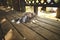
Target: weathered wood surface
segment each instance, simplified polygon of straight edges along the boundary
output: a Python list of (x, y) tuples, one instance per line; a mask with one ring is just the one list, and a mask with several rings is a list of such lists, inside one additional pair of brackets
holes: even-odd
[[(58, 21), (46, 18), (37, 17), (37, 16), (30, 21), (31, 22), (26, 23), (22, 23), (18, 24), (14, 23), (11, 22), (12, 19), (19, 18), (20, 17), (22, 13), (18, 13), (14, 14), (11, 13), (10, 15), (5, 15), (6, 20), (7, 20), (3, 25), (2, 27), (4, 31), (4, 34), (7, 34), (7, 30), (8, 32), (11, 28), (13, 32), (13, 35), (11, 40), (60, 40), (60, 22)], [(6, 36), (6, 38), (7, 38), (7, 37)]]

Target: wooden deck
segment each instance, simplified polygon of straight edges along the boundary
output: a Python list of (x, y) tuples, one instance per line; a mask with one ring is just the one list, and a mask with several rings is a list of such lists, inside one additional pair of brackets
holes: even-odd
[[(20, 17), (22, 13), (10, 13), (9, 15), (5, 15), (4, 17), (6, 20), (7, 21), (2, 24), (2, 27), (5, 37), (6, 40), (60, 40), (60, 22), (58, 21), (46, 18), (37, 17), (33, 18), (30, 22), (26, 23), (19, 23), (21, 24), (12, 23), (11, 20), (16, 18)], [(9, 37), (10, 35), (10, 39)]]

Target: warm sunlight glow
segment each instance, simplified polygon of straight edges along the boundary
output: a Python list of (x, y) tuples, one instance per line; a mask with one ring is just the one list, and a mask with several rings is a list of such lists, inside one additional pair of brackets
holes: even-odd
[(41, 0), (41, 3), (44, 3), (44, 0)]
[(33, 20), (31, 21), (35, 23), (35, 20)]
[[(48, 7), (47, 6), (46, 11), (41, 10), (41, 7), (38, 7), (38, 15), (37, 16), (41, 17), (48, 18), (56, 20), (56, 13), (57, 7)], [(50, 12), (53, 11), (55, 12)]]
[(44, 4), (46, 4), (45, 2)]
[(26, 0), (25, 1), (26, 3)]
[(34, 1), (31, 2), (34, 3)]
[(12, 21), (11, 19), (11, 22), (15, 22), (14, 18)]
[(6, 19), (4, 17), (1, 22), (2, 23), (6, 22)]
[(10, 29), (5, 36), (5, 38), (6, 40), (10, 40), (12, 37), (13, 33), (12, 29)]
[(9, 5), (7, 8), (11, 8)]
[(37, 3), (40, 1), (36, 0), (36, 4)]
[(14, 10), (12, 7), (11, 10)]
[(28, 2), (31, 3), (31, 1)]
[(43, 7), (38, 7), (38, 15), (40, 15), (41, 9)]
[(56, 13), (57, 7), (46, 7), (46, 11), (55, 11)]
[(56, 9), (58, 8), (53, 8), (54, 11), (58, 10)]
[(26, 6), (25, 9), (26, 7), (26, 12), (34, 12), (34, 7), (32, 6)]

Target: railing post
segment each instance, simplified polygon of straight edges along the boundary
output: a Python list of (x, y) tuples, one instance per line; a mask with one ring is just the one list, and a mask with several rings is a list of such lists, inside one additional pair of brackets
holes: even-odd
[(60, 7), (58, 7), (56, 15), (57, 18), (60, 18)]
[(34, 6), (34, 11), (37, 15), (38, 11), (38, 6)]

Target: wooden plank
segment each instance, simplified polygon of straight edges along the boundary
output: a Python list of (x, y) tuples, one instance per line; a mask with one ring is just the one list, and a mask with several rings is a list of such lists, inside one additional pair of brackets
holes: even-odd
[(60, 28), (60, 22), (50, 19), (46, 18), (47, 19), (43, 18), (40, 18), (42, 17), (38, 18), (37, 16), (37, 19), (46, 23), (50, 25), (55, 26), (58, 28)]
[[(37, 34), (33, 31), (21, 24), (17, 24), (13, 23), (13, 26), (14, 24), (16, 28), (28, 39), (26, 40), (47, 40)], [(10, 20), (11, 21), (12, 16), (11, 18), (11, 16), (7, 18)], [(14, 14), (14, 16), (15, 16), (15, 15)]]
[[(36, 20), (36, 24), (37, 23), (45, 28), (49, 29), (51, 31), (52, 31), (57, 34), (60, 35), (60, 29), (56, 27), (45, 23), (45, 21), (39, 21), (35, 19)], [(37, 19), (44, 20), (44, 19), (37, 18)], [(18, 16), (19, 16), (19, 15), (18, 14)], [(51, 23), (51, 22), (50, 21), (50, 23)], [(56, 24), (57, 24), (57, 23), (56, 22)], [(34, 26), (34, 25), (33, 24), (33, 26)], [(36, 26), (36, 25), (35, 24), (35, 26)], [(47, 27), (45, 27), (45, 26), (46, 26)]]
[[(51, 25), (44, 23), (46, 22), (39, 21), (35, 19), (36, 20), (35, 23), (44, 27), (45, 28), (46, 28), (52, 31), (58, 33), (56, 34), (60, 34), (60, 29)], [(42, 20), (43, 20), (43, 19), (42, 18)]]
[(39, 16), (37, 17), (43, 19), (56, 23), (58, 23), (59, 25), (60, 21), (56, 21), (59, 19), (55, 20), (49, 18), (39, 17)]
[[(11, 18), (14, 18), (12, 17), (10, 17), (6, 16), (6, 18), (10, 23), (11, 24), (13, 25), (13, 26), (16, 30), (23, 38), (24, 39), (26, 38), (20, 33), (22, 32), (18, 32), (20, 31), (14, 26), (11, 21), (12, 19)], [(9, 18), (11, 19), (11, 20), (7, 19)], [(10, 14), (10, 16), (11, 16), (11, 15)]]
[(4, 22), (2, 26), (5, 37), (6, 40), (24, 40), (19, 34), (16, 30), (17, 29), (14, 29), (12, 25), (6, 20), (5, 24)]
[[(56, 39), (57, 40), (60, 38), (60, 36), (58, 36), (52, 33), (51, 35), (53, 35), (53, 36), (55, 35), (57, 38), (54, 37), (54, 38), (52, 38), (54, 40)], [(48, 39), (50, 38), (48, 36), (50, 35), (50, 32), (49, 32), (49, 35), (47, 36)], [(37, 29), (37, 30), (39, 30), (37, 26), (35, 30)], [(39, 33), (39, 31), (37, 31)], [(35, 27), (36, 25), (34, 26)], [(18, 17), (18, 16), (17, 16)], [(30, 24), (30, 23), (29, 24)], [(31, 26), (31, 25), (30, 25)], [(45, 29), (44, 29), (45, 30)], [(44, 34), (43, 35), (44, 35)], [(54, 38), (55, 38), (55, 39)]]
[[(40, 26), (30, 26), (34, 24), (29, 25), (31, 24), (30, 23), (26, 23), (28, 24), (24, 24), (26, 25), (30, 28), (34, 30), (40, 34), (42, 35), (49, 40), (59, 40), (60, 38), (60, 36), (57, 35), (45, 29)], [(35, 23), (35, 25), (36, 25), (36, 24)]]
[[(49, 29), (48, 32), (50, 30), (50, 32), (53, 31), (55, 34), (55, 32), (60, 33), (59, 29), (54, 28), (53, 26), (51, 27), (52, 26), (45, 23), (43, 27), (46, 27), (44, 26), (49, 25), (44, 29)], [(50, 29), (49, 28), (48, 26), (50, 26)], [(38, 21), (37, 23), (39, 24)], [(41, 23), (43, 24), (42, 21)], [(31, 23), (27, 24), (28, 25)], [(30, 26), (31, 26), (31, 25), (30, 24)], [(37, 29), (38, 29), (38, 28), (37, 27)], [(51, 29), (52, 27), (52, 30)], [(59, 35), (59, 34), (58, 33), (58, 35)], [(57, 38), (56, 37), (56, 39), (57, 39)], [(59, 38), (58, 37), (58, 39), (59, 39)]]

